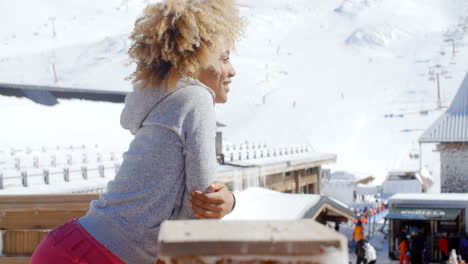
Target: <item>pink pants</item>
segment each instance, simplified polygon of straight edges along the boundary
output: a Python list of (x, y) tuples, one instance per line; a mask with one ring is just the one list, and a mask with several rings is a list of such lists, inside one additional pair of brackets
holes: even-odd
[(69, 263), (80, 264), (84, 263), (91, 264), (126, 264), (96, 240), (82, 227), (77, 219), (74, 219), (59, 227), (49, 232), (33, 253), (30, 264), (44, 264)]

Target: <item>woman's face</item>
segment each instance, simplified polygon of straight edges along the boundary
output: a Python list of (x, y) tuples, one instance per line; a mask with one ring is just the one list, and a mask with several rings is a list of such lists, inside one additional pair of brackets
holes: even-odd
[(223, 103), (227, 102), (228, 98), (229, 86), (231, 82), (231, 78), (235, 76), (236, 73), (230, 61), (230, 48), (226, 41), (222, 38), (219, 51), (219, 65), (220, 73), (217, 73), (214, 69), (210, 68), (201, 70), (198, 78), (200, 82), (204, 84), (215, 92), (215, 103)]

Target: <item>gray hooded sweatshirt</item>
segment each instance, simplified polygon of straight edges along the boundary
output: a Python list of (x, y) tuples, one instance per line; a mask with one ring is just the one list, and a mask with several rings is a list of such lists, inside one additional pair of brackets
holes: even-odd
[(166, 219), (192, 219), (194, 213), (188, 205), (188, 194), (194, 190), (205, 190), (214, 181), (217, 167), (215, 148), (216, 123), (214, 105), (214, 92), (196, 79), (184, 78), (179, 81), (176, 88), (170, 91), (152, 88), (140, 90), (136, 89), (125, 98), (125, 107), (121, 116), (121, 125), (135, 136), (128, 149), (123, 155), (123, 164), (113, 180), (108, 183), (107, 192), (101, 195), (99, 200), (93, 201), (87, 214), (79, 220), (82, 226), (99, 242), (126, 263), (146, 264), (155, 263), (157, 259), (157, 241), (160, 225)]

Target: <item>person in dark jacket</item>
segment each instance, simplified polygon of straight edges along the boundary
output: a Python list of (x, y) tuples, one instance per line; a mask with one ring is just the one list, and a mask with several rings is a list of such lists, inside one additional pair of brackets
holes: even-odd
[(411, 263), (414, 264), (422, 264), (424, 247), (424, 238), (422, 234), (415, 230), (413, 230), (411, 240), (410, 246), (411, 256)]
[(365, 236), (364, 234), (362, 237), (357, 243), (355, 250), (355, 254), (357, 258), (356, 260), (356, 264), (362, 264), (360, 263), (367, 264), (367, 261), (365, 257), (366, 255), (366, 251), (365, 244), (369, 242), (368, 241)]
[(468, 261), (468, 239), (466, 234), (463, 234), (460, 242), (459, 249), (459, 253), (462, 257), (462, 258), (465, 262)]
[(423, 259), (423, 263), (425, 264), (429, 264), (429, 243), (427, 242), (424, 243)]

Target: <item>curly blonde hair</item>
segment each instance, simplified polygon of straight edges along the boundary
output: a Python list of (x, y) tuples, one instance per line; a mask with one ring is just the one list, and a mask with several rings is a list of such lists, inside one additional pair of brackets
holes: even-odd
[(138, 83), (141, 88), (158, 86), (168, 89), (173, 89), (182, 76), (197, 78), (200, 70), (210, 67), (219, 72), (218, 62), (219, 58), (218, 49), (220, 37), (225, 38), (229, 45), (233, 45), (243, 32), (244, 22), (235, 6), (234, 0), (165, 0), (160, 3), (148, 5), (145, 9), (142, 17), (136, 20), (134, 30), (130, 37), (133, 43), (128, 52), (132, 62), (136, 63), (136, 70), (126, 78), (132, 80), (133, 85)]

